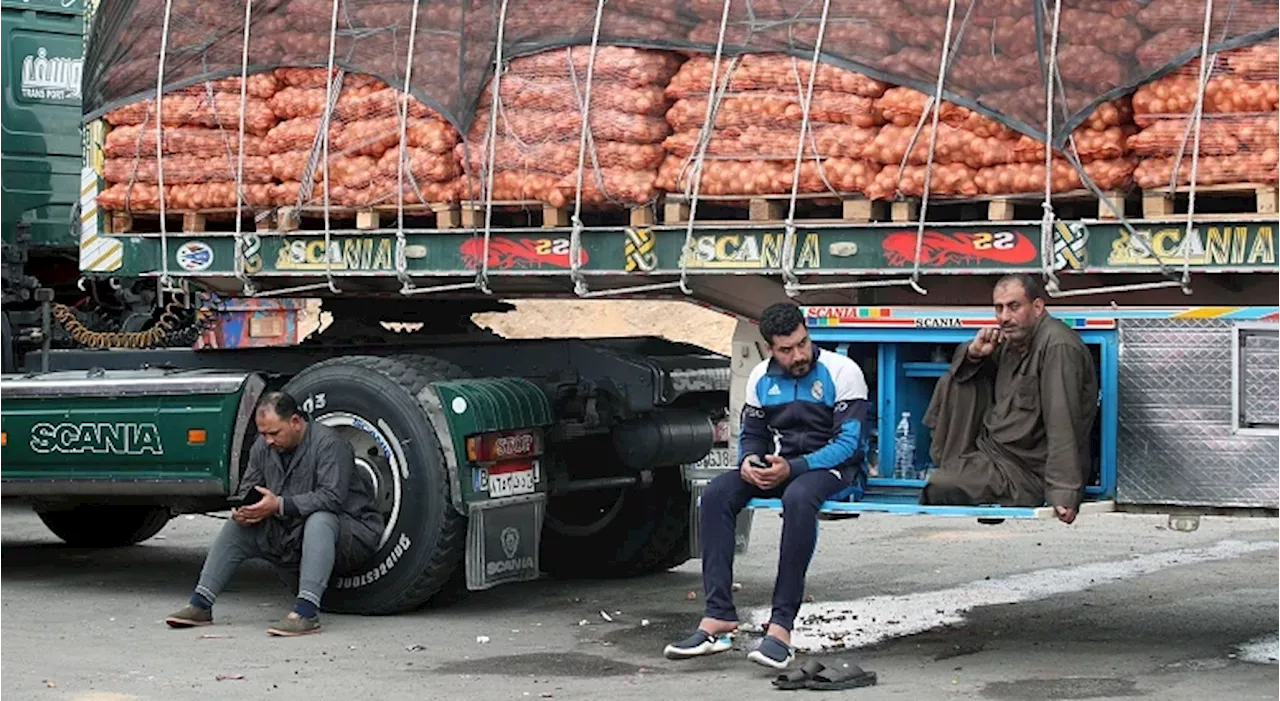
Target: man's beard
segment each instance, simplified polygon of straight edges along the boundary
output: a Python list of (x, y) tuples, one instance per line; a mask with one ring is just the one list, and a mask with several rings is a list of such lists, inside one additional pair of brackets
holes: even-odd
[(788, 372), (794, 377), (801, 377), (808, 373), (811, 367), (811, 361), (800, 361), (788, 367)]

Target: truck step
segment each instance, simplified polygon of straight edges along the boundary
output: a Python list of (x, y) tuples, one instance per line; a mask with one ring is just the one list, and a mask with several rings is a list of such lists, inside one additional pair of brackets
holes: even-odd
[[(1196, 213), (1204, 212), (1206, 216), (1228, 213), (1275, 215), (1280, 210), (1276, 184), (1239, 183), (1218, 185), (1196, 185)], [(1142, 208), (1144, 218), (1156, 218), (1187, 213), (1189, 206), (1190, 186), (1143, 189)]]
[[(923, 515), (988, 519), (1025, 519), (1048, 520), (1056, 518), (1053, 508), (1048, 506), (1034, 507), (1007, 507), (996, 505), (964, 506), (926, 506), (904, 500), (896, 501), (825, 501), (819, 513), (831, 516), (851, 514), (878, 513), (894, 515)], [(1115, 502), (1111, 500), (1084, 502), (1079, 509), (1079, 514), (1084, 515), (1115, 512)], [(755, 498), (748, 502), (748, 508), (754, 510), (782, 511), (782, 499)]]

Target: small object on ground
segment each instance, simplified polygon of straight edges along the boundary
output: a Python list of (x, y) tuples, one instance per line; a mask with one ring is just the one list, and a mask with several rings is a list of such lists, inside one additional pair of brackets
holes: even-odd
[(782, 690), (794, 690), (803, 689), (810, 678), (826, 669), (820, 661), (811, 659), (805, 662), (800, 668), (791, 670), (776, 677), (772, 683), (775, 688)]
[(811, 603), (815, 601), (815, 599), (813, 595), (806, 595), (805, 597), (805, 601), (809, 603)]
[(581, 619), (578, 624), (581, 628), (581, 626), (585, 626), (589, 624), (589, 621), (586, 619)]
[(44, 682), (47, 688), (56, 688), (57, 685), (55, 681), (51, 680), (45, 680)]
[(668, 644), (664, 649), (664, 656), (670, 659), (684, 659), (723, 652), (732, 648), (733, 633), (726, 633), (714, 636), (710, 633), (699, 628), (689, 637), (679, 642)]
[(814, 690), (841, 690), (875, 685), (877, 681), (877, 673), (864, 671), (859, 665), (837, 660), (836, 665), (828, 667), (815, 660), (809, 660), (800, 669), (792, 670), (775, 678), (772, 685), (781, 690), (809, 689)]
[(650, 621), (647, 619), (642, 619), (640, 623), (641, 626), (644, 627), (650, 625)]
[(486, 635), (480, 635), (476, 637), (476, 642), (480, 644), (485, 644), (490, 642), (490, 637)]
[(230, 639), (235, 637), (229, 634), (203, 634), (199, 636), (198, 635), (198, 639)]
[(245, 679), (244, 675), (240, 673), (221, 673), (216, 676), (216, 681), (231, 680), (241, 680)]
[(742, 590), (743, 586), (740, 582), (734, 582), (731, 586), (731, 590), (735, 592)]
[(601, 610), (600, 613), (601, 618), (607, 622), (613, 622), (613, 618), (609, 614), (603, 610)]
[(694, 591), (689, 591), (686, 596), (686, 600), (693, 601), (697, 599), (697, 593)]
[(420, 644), (413, 644), (405, 647), (406, 651), (414, 652), (419, 651), (424, 651), (428, 648), (424, 645)]
[(776, 669), (786, 669), (795, 658), (795, 649), (774, 636), (766, 635), (760, 645), (748, 654), (748, 659), (760, 665)]
[(877, 673), (864, 671), (859, 665), (840, 661), (836, 664), (811, 675), (805, 684), (805, 689), (816, 690), (841, 690), (875, 685), (877, 681)]

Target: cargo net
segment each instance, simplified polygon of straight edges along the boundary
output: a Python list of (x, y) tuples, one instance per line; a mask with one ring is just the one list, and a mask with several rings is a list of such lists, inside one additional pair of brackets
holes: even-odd
[[(924, 197), (918, 223), (923, 231), (928, 199), (1044, 193), (1047, 222), (1053, 193), (1277, 181), (1278, 66), (1275, 0), (703, 0), (666, 4), (643, 0), (504, 0), (483, 6), (424, 0), (142, 0), (101, 8), (93, 18), (85, 81), (86, 116), (106, 121), (103, 209), (133, 211), (292, 207), (364, 207), (535, 201), (574, 209), (575, 232), (583, 209), (647, 206), (665, 193), (689, 198), (786, 196), (829, 194), (885, 199)], [(1042, 245), (1049, 271), (1052, 245)]]

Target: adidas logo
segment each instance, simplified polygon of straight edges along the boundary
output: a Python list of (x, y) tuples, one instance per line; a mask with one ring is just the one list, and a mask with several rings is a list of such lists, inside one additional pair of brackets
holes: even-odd
[(767, 393), (768, 396), (781, 395), (781, 390), (779, 386), (775, 384), (771, 386)]

